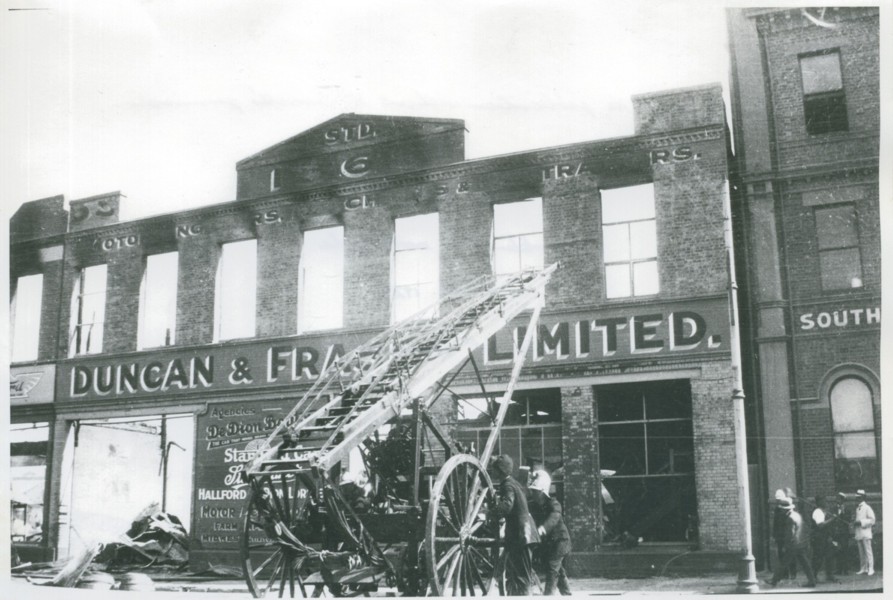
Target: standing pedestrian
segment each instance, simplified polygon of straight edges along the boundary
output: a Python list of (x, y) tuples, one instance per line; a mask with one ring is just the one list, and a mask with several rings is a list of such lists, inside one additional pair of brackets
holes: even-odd
[(849, 551), (852, 539), (849, 525), (851, 521), (851, 516), (846, 505), (846, 496), (842, 491), (836, 495), (835, 506), (831, 509), (829, 518), (830, 536), (838, 575), (845, 575), (849, 573), (850, 556)]
[(783, 559), (779, 562), (771, 579), (765, 583), (774, 586), (791, 570), (791, 566), (795, 563), (799, 564), (807, 576), (807, 583), (802, 587), (816, 587), (816, 580), (812, 568), (807, 557), (808, 547), (808, 536), (802, 516), (797, 512), (791, 499), (785, 498), (777, 503), (785, 512)]
[(815, 508), (811, 514), (812, 527), (812, 566), (816, 576), (824, 568), (827, 582), (838, 582), (834, 576), (835, 568), (835, 554), (833, 550), (831, 536), (831, 522), (829, 513), (825, 511), (825, 500), (820, 496), (815, 496)]
[(529, 512), (526, 496), (522, 487), (511, 475), (513, 471), (513, 461), (509, 455), (499, 455), (492, 461), (491, 472), (498, 491), (498, 498), (493, 510), (494, 516), (505, 519), (506, 571), (506, 591), (509, 596), (528, 596), (533, 575), (531, 550), (530, 546), (540, 541), (536, 526)]
[(545, 589), (543, 595), (554, 595), (557, 590), (562, 595), (570, 595), (571, 593), (564, 562), (570, 551), (570, 537), (562, 515), (562, 507), (558, 500), (550, 496), (551, 478), (549, 474), (541, 469), (533, 473), (531, 482), (528, 487), (529, 493), (529, 510), (536, 524), (540, 538), (539, 553), (547, 569)]
[(858, 489), (857, 494), (859, 502), (855, 510), (853, 526), (854, 536), (859, 553), (860, 565), (860, 569), (856, 574), (874, 575), (873, 561), (872, 538), (873, 527), (875, 523), (875, 515), (873, 509), (866, 503), (866, 492)]
[[(775, 541), (777, 552), (777, 563), (776, 567), (784, 563), (785, 532), (787, 516), (786, 518), (786, 510), (782, 509), (780, 503), (789, 499), (789, 498), (783, 489), (777, 489), (774, 496), (776, 504), (773, 514), (772, 536)], [(782, 575), (792, 579), (796, 579), (796, 567), (794, 564), (788, 572)]]

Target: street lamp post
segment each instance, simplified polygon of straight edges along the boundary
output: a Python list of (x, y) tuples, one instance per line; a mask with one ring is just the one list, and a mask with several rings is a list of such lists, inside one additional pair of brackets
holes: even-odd
[(733, 374), (732, 398), (734, 418), (735, 456), (739, 512), (744, 547), (739, 566), (736, 588), (739, 593), (752, 593), (759, 590), (752, 547), (752, 524), (749, 504), (750, 500), (746, 442), (746, 430), (743, 383), (738, 314), (737, 292), (732, 231), (730, 196), (727, 183), (723, 196), (724, 226), (727, 259), (730, 329), (731, 363)]

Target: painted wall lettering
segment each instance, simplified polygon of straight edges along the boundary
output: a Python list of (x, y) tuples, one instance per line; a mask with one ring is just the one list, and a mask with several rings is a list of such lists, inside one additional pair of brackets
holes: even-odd
[(558, 164), (547, 167), (542, 170), (542, 180), (545, 181), (555, 179), (561, 179), (570, 178), (589, 173), (587, 166), (582, 162), (570, 164)]
[(347, 199), (344, 202), (344, 206), (345, 210), (354, 210), (374, 207), (375, 203), (374, 199), (367, 198), (366, 194), (361, 196)]
[(357, 178), (366, 175), (371, 169), (369, 158), (368, 156), (358, 156), (344, 160), (341, 164), (340, 170), (342, 175), (349, 178)]
[(272, 209), (266, 211), (255, 213), (253, 218), (255, 224), (262, 224), (281, 223), (281, 217), (277, 209)]
[(326, 144), (335, 144), (353, 142), (376, 137), (377, 134), (372, 123), (362, 122), (355, 125), (348, 125), (330, 129), (324, 133), (324, 139)]
[[(92, 205), (92, 214), (99, 217), (110, 217), (115, 215), (115, 205), (105, 200), (99, 200)], [(85, 220), (91, 216), (91, 207), (86, 204), (78, 204), (71, 207), (70, 216), (71, 222), (80, 222)]]
[(698, 160), (702, 155), (693, 151), (691, 147), (686, 146), (682, 146), (671, 149), (665, 149), (653, 150), (650, 154), (651, 164), (665, 164), (673, 162), (684, 162), (690, 160)]
[(879, 325), (881, 321), (881, 307), (864, 307), (866, 308), (842, 309), (830, 311), (804, 313), (799, 316), (800, 329), (804, 331), (833, 328), (840, 328), (869, 325)]
[(183, 224), (181, 225), (177, 225), (175, 232), (177, 238), (182, 238), (194, 236), (202, 233), (203, 229), (200, 224)]
[[(697, 310), (672, 310), (642, 315), (590, 317), (584, 314), (581, 318), (565, 317), (558, 321), (539, 323), (532, 348), (533, 362), (552, 361), (574, 361), (629, 357), (646, 354), (664, 354), (671, 352), (719, 350), (723, 348), (723, 335), (727, 328), (727, 314), (720, 302)], [(525, 333), (524, 325), (504, 330), (489, 338), (483, 353), (483, 360), (486, 365), (508, 364), (519, 347)]]
[(454, 191), (459, 194), (466, 193), (470, 190), (470, 184), (465, 181), (460, 181), (456, 183), (442, 183), (437, 185), (434, 190), (437, 196), (442, 196)]
[(104, 251), (118, 250), (123, 248), (139, 246), (140, 242), (140, 236), (137, 234), (131, 234), (120, 236), (103, 238), (101, 237), (94, 239), (93, 244), (94, 247), (99, 247)]

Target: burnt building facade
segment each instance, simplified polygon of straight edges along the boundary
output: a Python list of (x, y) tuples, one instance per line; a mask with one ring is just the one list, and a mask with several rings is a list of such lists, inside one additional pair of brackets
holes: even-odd
[(748, 394), (756, 410), (754, 448), (765, 468), (761, 478), (764, 540), (769, 532), (765, 511), (775, 489), (792, 488), (809, 508), (817, 498), (864, 489), (880, 518), (874, 532), (882, 531), (880, 349), (881, 302), (879, 168), (879, 11), (875, 7), (806, 9), (741, 9), (729, 11), (733, 127), (735, 138), (736, 230), (742, 292)]
[[(572, 569), (578, 574), (629, 570), (629, 555), (621, 540), (637, 539), (641, 555), (665, 559), (693, 549), (690, 560), (733, 571), (745, 545), (735, 471), (734, 352), (737, 325), (731, 310), (732, 261), (729, 180), (730, 144), (718, 85), (636, 96), (635, 135), (474, 160), (464, 158), (464, 123), (456, 120), (344, 114), (239, 162), (236, 201), (128, 222), (117, 222), (118, 194), (72, 201), (67, 212), (60, 197), (26, 203), (13, 218), (11, 256), (15, 349), (11, 378), (23, 391), (13, 398), (14, 447), (38, 468), (27, 472), (44, 484), (22, 501), (43, 521), (34, 546), (47, 554), (68, 555), (94, 537), (121, 529), (150, 500), (181, 517), (192, 533), (192, 560), (235, 561), (245, 489), (238, 474), (251, 442), (268, 434), (331, 360), (472, 278), (561, 263), (547, 289), (539, 328), (501, 434), (500, 451), (514, 456), (518, 477), (539, 466), (551, 471), (573, 540)], [(458, 379), (451, 408), (439, 415), (452, 436), (474, 447), (487, 425), (480, 417), (481, 391), (476, 381)], [(513, 325), (490, 339), (477, 356), (489, 392), (506, 388), (519, 329)]]

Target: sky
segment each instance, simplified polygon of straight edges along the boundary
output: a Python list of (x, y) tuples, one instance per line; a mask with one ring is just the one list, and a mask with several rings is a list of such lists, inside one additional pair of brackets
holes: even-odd
[(354, 1), (217, 0), (211, 1), (89, 0), (0, 0), (0, 131), (0, 199), (7, 217), (23, 202), (62, 194), (68, 200), (121, 190), (123, 220), (231, 201), (235, 196), (235, 162), (344, 112), (465, 119), (467, 159), (633, 134), (632, 94), (719, 82), (728, 93), (728, 63), (724, 2), (702, 0), (546, 1)]

